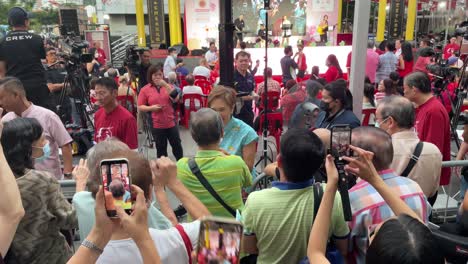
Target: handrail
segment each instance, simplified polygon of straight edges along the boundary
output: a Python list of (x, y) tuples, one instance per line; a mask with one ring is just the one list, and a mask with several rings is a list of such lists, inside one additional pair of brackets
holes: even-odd
[(442, 163), (442, 167), (444, 168), (449, 167), (453, 167), (468, 166), (468, 160), (452, 160), (450, 161), (443, 161)]

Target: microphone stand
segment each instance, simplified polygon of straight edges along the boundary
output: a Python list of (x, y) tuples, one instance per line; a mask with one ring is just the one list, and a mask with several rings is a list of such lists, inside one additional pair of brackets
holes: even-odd
[(268, 140), (267, 142), (268, 130), (268, 117), (267, 113), (268, 107), (268, 83), (267, 72), (266, 70), (268, 66), (268, 39), (269, 27), (268, 10), (270, 10), (269, 1), (265, 0), (264, 3), (264, 9), (266, 10), (265, 23), (265, 35), (266, 39), (265, 52), (264, 82), (264, 89), (262, 97), (264, 98), (263, 103), (264, 103), (263, 116), (264, 120), (263, 125), (263, 155), (264, 169), (268, 163), (268, 152), (267, 148)]

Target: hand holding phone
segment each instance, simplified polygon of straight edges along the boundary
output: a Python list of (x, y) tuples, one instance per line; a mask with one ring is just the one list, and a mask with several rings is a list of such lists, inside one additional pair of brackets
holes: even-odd
[(370, 152), (354, 146), (350, 146), (353, 151), (357, 154), (357, 157), (343, 157), (349, 164), (345, 166), (345, 170), (351, 173), (372, 184), (376, 180), (381, 179), (372, 161), (373, 159), (374, 153)]
[(117, 207), (117, 214), (120, 219), (121, 225), (122, 227), (130, 236), (136, 243), (143, 241), (148, 238), (151, 239), (148, 229), (148, 210), (146, 205), (145, 198), (143, 190), (136, 185), (132, 185), (131, 188), (132, 194), (136, 194), (136, 201), (133, 208), (133, 212), (130, 216), (121, 207)]
[(101, 172), (106, 209), (109, 217), (117, 217), (117, 207), (121, 207), (130, 215), (132, 211), (131, 184), (131, 179), (129, 171), (128, 159), (106, 159), (101, 161)]

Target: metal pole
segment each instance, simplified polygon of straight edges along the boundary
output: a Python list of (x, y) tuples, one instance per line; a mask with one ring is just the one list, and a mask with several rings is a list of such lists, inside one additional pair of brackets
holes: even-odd
[(268, 19), (269, 13), (268, 15), (269, 6), (264, 5), (267, 12), (266, 11), (265, 22), (265, 32), (266, 38), (265, 53), (265, 57), (264, 84), (264, 89), (262, 97), (264, 97), (264, 102), (263, 100), (264, 106), (264, 110), (263, 116), (264, 120), (263, 125), (263, 156), (264, 168), (266, 168), (268, 161), (267, 147), (268, 125), (267, 111), (268, 107), (268, 85), (267, 70), (266, 70), (268, 66), (268, 40), (269, 34), (268, 36), (269, 24), (268, 26), (269, 21)]
[(220, 84), (226, 86), (233, 87), (234, 62), (233, 49), (234, 51), (233, 40), (234, 26), (232, 20), (232, 0), (221, 0), (220, 3), (220, 13), (219, 36), (219, 47), (220, 79)]
[(362, 115), (362, 105), (363, 91), (365, 76), (365, 68), (361, 65), (366, 65), (367, 47), (368, 34), (370, 10), (370, 0), (360, 0), (355, 2), (355, 9), (353, 31), (353, 50), (351, 66), (352, 70), (350, 81), (350, 89), (353, 95), (353, 110), (356, 116), (361, 117)]
[(449, 6), (447, 8), (446, 25), (445, 34), (445, 38), (444, 45), (447, 45), (448, 43), (448, 31), (449, 25), (451, 18), (451, 9), (452, 1), (450, 0), (446, 2)]

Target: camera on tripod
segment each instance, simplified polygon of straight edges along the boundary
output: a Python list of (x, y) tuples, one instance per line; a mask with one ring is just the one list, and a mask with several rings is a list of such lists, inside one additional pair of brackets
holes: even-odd
[(138, 63), (140, 59), (140, 55), (145, 51), (149, 50), (150, 49), (146, 48), (139, 47), (135, 45), (129, 45), (126, 50), (125, 56), (124, 65), (126, 65), (130, 71), (131, 75), (136, 78), (140, 77), (139, 76), (139, 72), (140, 66)]
[(61, 54), (62, 58), (66, 61), (66, 66), (74, 69), (78, 67), (83, 63), (90, 63), (93, 59), (93, 54), (83, 53), (83, 49), (89, 48), (89, 43), (86, 41), (82, 41), (80, 37), (69, 37), (63, 42), (64, 45), (63, 49), (64, 53)]

